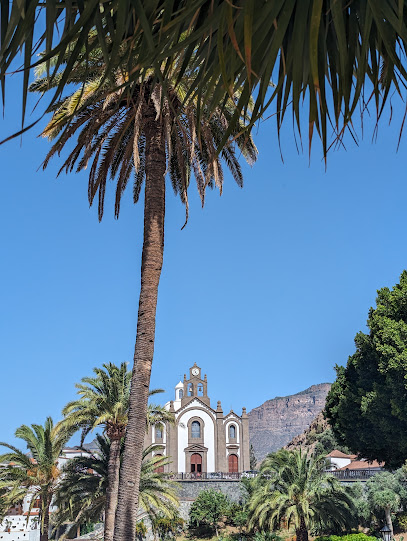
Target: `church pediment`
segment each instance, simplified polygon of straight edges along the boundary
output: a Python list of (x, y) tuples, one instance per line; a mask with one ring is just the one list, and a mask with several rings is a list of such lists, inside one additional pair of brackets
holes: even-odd
[(201, 444), (192, 444), (185, 448), (184, 451), (193, 452), (207, 452), (208, 450), (208, 448)]
[(196, 397), (195, 396), (192, 400), (178, 410), (177, 410), (176, 414), (176, 418), (178, 418), (187, 411), (191, 409), (200, 408), (201, 408), (208, 412), (214, 418), (216, 414), (214, 410), (209, 406), (200, 400)]
[(229, 413), (228, 415), (224, 417), (224, 424), (229, 421), (234, 420), (237, 422), (241, 421), (241, 417), (233, 413)]

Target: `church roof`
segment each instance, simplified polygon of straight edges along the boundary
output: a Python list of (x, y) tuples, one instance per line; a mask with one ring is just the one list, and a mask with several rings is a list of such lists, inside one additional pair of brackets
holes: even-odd
[(175, 386), (175, 389), (182, 388), (183, 388), (183, 384), (182, 381), (178, 381), (180, 382)]

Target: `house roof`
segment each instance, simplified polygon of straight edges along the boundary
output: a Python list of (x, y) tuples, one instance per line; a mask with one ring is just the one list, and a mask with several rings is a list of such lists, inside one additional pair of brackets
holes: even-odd
[(356, 461), (352, 461), (349, 465), (341, 467), (336, 471), (347, 470), (372, 469), (376, 469), (383, 468), (384, 466), (384, 462), (380, 463), (374, 460), (374, 461), (369, 462), (366, 460), (354, 460)]
[(327, 457), (338, 458), (347, 458), (351, 460), (353, 460), (357, 458), (357, 455), (354, 455), (346, 454), (338, 450), (333, 450), (332, 452), (327, 455)]

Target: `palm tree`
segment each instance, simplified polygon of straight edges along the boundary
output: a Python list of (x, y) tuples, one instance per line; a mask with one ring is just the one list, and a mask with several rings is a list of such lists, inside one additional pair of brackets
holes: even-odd
[[(118, 497), (121, 443), (125, 434), (128, 418), (131, 373), (127, 368), (127, 363), (123, 362), (120, 366), (110, 363), (105, 363), (102, 368), (94, 368), (95, 377), (83, 377), (80, 384), (76, 384), (80, 398), (68, 403), (63, 410), (64, 419), (61, 424), (75, 430), (82, 429), (81, 445), (89, 431), (101, 425), (109, 441), (108, 466), (107, 484), (105, 502), (105, 514), (104, 537), (106, 541), (113, 539), (114, 523)], [(146, 429), (151, 421), (158, 422), (172, 422), (174, 418), (173, 414), (159, 406), (149, 405), (149, 412)], [(163, 392), (162, 388), (149, 391), (149, 396)]]
[(28, 448), (30, 455), (26, 454), (15, 447), (0, 441), (1, 446), (8, 448), (9, 452), (0, 455), (0, 464), (9, 464), (0, 469), (0, 491), (4, 491), (3, 497), (7, 508), (28, 496), (30, 497), (29, 513), (34, 506), (34, 502), (39, 500), (41, 528), (40, 541), (48, 541), (48, 537), (51, 502), (60, 479), (61, 471), (58, 464), (58, 459), (72, 434), (69, 430), (62, 430), (53, 424), (52, 418), (48, 417), (45, 422), (44, 426), (34, 424), (30, 426), (22, 425), (16, 430), (15, 436), (23, 440)]
[[(81, 53), (81, 47), (71, 47), (78, 39), (90, 56), (98, 46), (103, 50), (106, 77), (111, 78), (124, 58), (128, 80), (115, 82), (115, 86), (127, 85), (131, 95), (133, 83), (162, 62), (172, 63), (179, 53), (185, 61), (178, 64), (180, 81), (191, 62), (197, 75), (190, 84), (204, 102), (207, 88), (213, 89), (217, 99), (206, 98), (212, 114), (226, 94), (240, 88), (244, 89), (235, 113), (240, 114), (248, 104), (253, 90), (257, 90), (253, 120), (257, 120), (270, 104), (275, 105), (277, 128), (281, 127), (287, 107), (291, 102), (293, 121), (300, 127), (300, 112), (305, 99), (309, 118), (309, 141), (316, 130), (321, 138), (325, 155), (327, 150), (327, 136), (332, 126), (337, 133), (350, 124), (358, 103), (364, 108), (365, 96), (374, 97), (376, 120), (380, 118), (384, 105), (395, 89), (399, 93), (407, 81), (406, 63), (403, 53), (407, 46), (406, 0), (282, 0), (274, 2), (267, 0), (242, 0), (230, 1), (194, 0), (160, 1), (105, 0), (101, 6), (99, 1), (87, 2), (85, 10), (78, 4), (36, 0), (13, 2), (11, 11), (9, 0), (1, 0), (0, 79), (5, 78), (12, 61), (24, 46), (24, 66), (28, 69), (41, 42), (46, 46), (47, 58), (56, 58), (71, 48), (72, 60), (66, 67), (65, 77), (59, 78), (51, 103), (58, 101), (66, 84), (70, 81)], [(29, 79), (28, 70), (22, 84), (26, 92)], [(276, 84), (270, 97), (269, 87), (271, 80)], [(178, 38), (186, 33), (188, 38), (183, 42)], [(96, 36), (89, 33), (91, 28), (97, 28)], [(58, 26), (58, 38), (53, 34)], [(203, 108), (199, 114), (207, 114)]]
[[(66, 534), (73, 528), (87, 522), (98, 522), (105, 513), (108, 488), (109, 457), (111, 449), (111, 443), (106, 436), (97, 435), (97, 441), (99, 449), (97, 453), (72, 459), (64, 467), (62, 480), (58, 486), (55, 497), (55, 504), (58, 508), (54, 521), (55, 529), (67, 522), (73, 522)], [(157, 513), (172, 516), (175, 512), (178, 505), (176, 494), (176, 483), (168, 479), (165, 474), (156, 471), (159, 467), (169, 463), (169, 459), (162, 456), (148, 457), (151, 453), (159, 450), (160, 445), (152, 445), (144, 450), (140, 486), (140, 506), (153, 520)], [(121, 453), (124, 448), (121, 444)]]
[[(95, 54), (89, 67), (83, 60), (75, 65), (73, 82), (86, 79), (88, 73), (92, 77), (57, 106), (43, 135), (55, 141), (43, 164), (45, 168), (52, 156), (61, 152), (75, 134), (77, 142), (60, 169), (70, 171), (75, 167), (78, 172), (89, 166), (89, 203), (98, 195), (99, 220), (103, 217), (105, 189), (108, 177), (117, 178), (115, 212), (118, 218), (122, 195), (134, 170), (133, 201), (138, 202), (142, 185), (145, 180), (144, 221), (144, 234), (141, 271), (141, 280), (136, 339), (125, 450), (121, 470), (115, 537), (130, 539), (134, 537), (148, 395), (154, 348), (156, 305), (164, 251), (165, 182), (167, 170), (172, 187), (186, 206), (186, 214), (188, 218), (188, 190), (192, 171), (196, 179), (199, 193), (203, 205), (206, 187), (216, 187), (222, 192), (223, 180), (222, 158), (240, 187), (243, 182), (242, 171), (235, 152), (236, 145), (249, 163), (256, 161), (257, 151), (251, 138), (243, 134), (248, 117), (235, 119), (235, 102), (230, 99), (210, 114), (210, 110), (193, 96), (187, 99), (190, 82), (196, 75), (192, 72), (177, 83), (177, 69), (172, 69), (172, 78), (167, 72), (169, 99), (164, 95), (161, 88), (154, 84), (155, 76), (153, 71), (144, 79), (134, 83), (130, 94), (121, 92), (109, 93), (99, 84), (104, 68), (100, 56)], [(57, 79), (51, 80), (45, 75), (32, 85), (32, 90), (43, 92), (59, 83)], [(231, 137), (227, 146), (220, 148), (226, 129), (230, 129)], [(122, 71), (115, 73), (116, 80), (126, 80), (126, 73)], [(197, 110), (203, 107), (204, 111), (197, 125)], [(62, 60), (69, 63), (69, 56)]]
[(308, 541), (308, 532), (312, 528), (322, 533), (327, 528), (342, 528), (353, 524), (355, 515), (353, 501), (337, 479), (325, 472), (326, 464), (326, 459), (323, 455), (317, 456), (311, 455), (299, 450), (292, 451), (282, 450), (269, 456), (263, 461), (260, 472), (254, 483), (254, 491), (249, 502), (250, 517), (249, 524), (251, 528), (267, 529), (274, 530), (279, 528), (283, 522), (290, 528), (295, 528), (297, 541)]

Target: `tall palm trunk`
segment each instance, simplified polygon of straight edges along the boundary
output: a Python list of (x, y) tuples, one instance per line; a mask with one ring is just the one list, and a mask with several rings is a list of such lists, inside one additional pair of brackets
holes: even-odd
[(305, 520), (304, 516), (300, 516), (300, 526), (296, 531), (296, 535), (297, 541), (308, 541), (308, 531)]
[(108, 474), (106, 496), (104, 532), (104, 541), (113, 541), (115, 518), (116, 509), (117, 509), (119, 485), (120, 457), (121, 437), (114, 437), (108, 433), (108, 436), (111, 442), (110, 445), (110, 449), (108, 467)]
[(49, 511), (50, 507), (50, 503), (47, 502), (44, 506), (42, 510), (43, 515), (43, 519), (41, 520), (40, 541), (48, 541), (49, 537), (49, 527), (50, 515)]
[(163, 259), (164, 237), (165, 195), (165, 176), (166, 164), (164, 131), (160, 120), (155, 120), (155, 110), (151, 104), (146, 117), (145, 135), (146, 139), (146, 168), (144, 222), (144, 236), (141, 271), (141, 282), (136, 339), (128, 421), (125, 440), (125, 446), (120, 476), (119, 495), (115, 526), (114, 541), (133, 541), (135, 537), (141, 465), (146, 423), (146, 416), (150, 379), (154, 348), (156, 307), (159, 283)]

